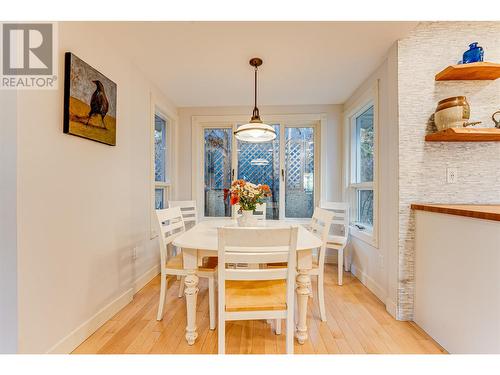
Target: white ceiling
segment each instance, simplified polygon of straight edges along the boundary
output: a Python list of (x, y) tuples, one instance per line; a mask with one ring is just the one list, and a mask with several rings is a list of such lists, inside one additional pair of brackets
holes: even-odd
[(126, 53), (177, 106), (216, 106), (253, 105), (253, 69), (247, 62), (252, 56), (261, 57), (265, 62), (259, 70), (259, 105), (339, 104), (345, 101), (352, 93), (382, 62), (390, 46), (416, 26), (417, 22), (133, 22), (121, 22), (112, 26), (112, 31)]

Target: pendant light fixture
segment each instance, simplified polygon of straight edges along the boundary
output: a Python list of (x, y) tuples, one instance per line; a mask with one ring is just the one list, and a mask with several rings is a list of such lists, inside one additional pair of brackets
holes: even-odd
[(257, 105), (257, 77), (258, 67), (264, 62), (259, 58), (252, 58), (248, 63), (255, 68), (255, 76), (254, 107), (252, 116), (250, 122), (239, 127), (234, 133), (236, 138), (241, 141), (255, 143), (269, 142), (276, 138), (276, 134), (274, 128), (271, 126), (262, 122)]

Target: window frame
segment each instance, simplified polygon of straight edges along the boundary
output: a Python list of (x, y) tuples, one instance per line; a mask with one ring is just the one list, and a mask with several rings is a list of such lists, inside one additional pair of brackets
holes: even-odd
[[(171, 152), (170, 121), (167, 115), (166, 115), (155, 105), (155, 110), (153, 116), (153, 127), (152, 131), (153, 141), (153, 171), (154, 193), (156, 194), (156, 189), (162, 189), (163, 193), (163, 201), (166, 202), (170, 199), (171, 179), (171, 167), (170, 169), (171, 162), (171, 158), (170, 156)], [(164, 173), (165, 177), (165, 181), (156, 181), (156, 160), (155, 139), (156, 121), (156, 117), (160, 117), (161, 119), (165, 121), (165, 131), (166, 135), (165, 144), (165, 169)], [(156, 204), (156, 195), (155, 196), (154, 195), (155, 201)], [(156, 210), (156, 205), (154, 207)]]
[[(345, 199), (350, 203), (350, 234), (378, 248), (378, 167), (379, 163), (378, 156), (378, 140), (379, 134), (378, 127), (379, 111), (378, 88), (378, 79), (374, 84), (368, 89), (345, 111), (344, 126), (345, 135), (344, 139), (345, 151), (344, 155), (345, 163), (345, 184), (344, 188), (345, 194)], [(358, 182), (358, 164), (359, 158), (356, 123), (356, 118), (365, 112), (373, 105), (373, 116), (374, 146), (373, 159), (373, 181), (369, 182)], [(371, 227), (358, 221), (359, 206), (358, 192), (361, 190), (373, 190), (373, 224)]]
[[(160, 100), (152, 93), (150, 93), (150, 112), (149, 121), (150, 137), (150, 192), (149, 196), (150, 218), (150, 239), (157, 237), (156, 222), (155, 190), (159, 188), (163, 189), (163, 197), (165, 203), (175, 195), (174, 180), (177, 172), (174, 160), (178, 118), (174, 110), (167, 106), (162, 105)], [(165, 181), (156, 181), (155, 170), (155, 116), (158, 115), (166, 121), (166, 132), (165, 169), (166, 167)]]
[[(314, 155), (315, 159), (314, 194), (314, 199), (315, 207), (321, 200), (325, 200), (324, 196), (326, 189), (325, 167), (326, 165), (326, 149), (325, 142), (327, 142), (326, 129), (327, 115), (324, 113), (316, 114), (299, 114), (265, 115), (266, 122), (280, 124), (280, 134), (284, 135), (285, 127), (314, 127), (315, 147)], [(192, 116), (192, 198), (197, 201), (198, 207), (204, 207), (203, 188), (203, 173), (204, 169), (203, 160), (203, 129), (208, 128), (232, 127), (234, 131), (239, 124), (248, 122), (248, 115), (209, 115), (205, 116)], [(287, 221), (294, 221), (298, 223), (308, 223), (311, 218), (286, 218)], [(235, 171), (235, 175), (237, 175), (237, 152), (233, 152), (232, 166)], [(280, 160), (280, 169), (284, 169), (284, 141), (279, 148), (283, 148), (280, 152), (283, 156)], [(205, 210), (200, 210), (200, 217), (203, 219), (217, 219), (217, 218), (203, 216)], [(284, 198), (280, 200), (280, 212), (284, 212)], [(237, 150), (236, 140), (233, 136), (233, 149)]]

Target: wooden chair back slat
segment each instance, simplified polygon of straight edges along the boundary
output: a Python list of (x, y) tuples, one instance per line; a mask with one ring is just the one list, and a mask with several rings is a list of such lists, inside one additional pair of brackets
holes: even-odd
[(264, 263), (278, 263), (287, 262), (288, 252), (288, 248), (283, 252), (268, 252), (268, 249), (265, 249), (261, 252), (256, 251), (250, 252), (239, 252), (237, 247), (234, 252), (229, 250), (226, 254), (225, 258), (227, 263), (233, 263), (238, 264), (242, 263), (251, 264), (257, 259), (265, 259)]
[(348, 203), (340, 202), (333, 202), (321, 201), (319, 207), (329, 211), (333, 213), (333, 217), (332, 224), (335, 225), (339, 225), (343, 227), (343, 231), (347, 236), (349, 225), (349, 207)]
[(168, 247), (174, 239), (185, 231), (185, 227), (181, 211), (179, 207), (178, 207), (156, 210), (157, 218), (157, 228), (160, 245), (160, 251), (161, 267), (164, 268), (168, 260)]
[(318, 257), (318, 263), (319, 267), (323, 267), (326, 253), (326, 245), (332, 221), (334, 214), (327, 210), (317, 207), (314, 211), (310, 227), (312, 232), (318, 236), (322, 240), (322, 245), (319, 250)]
[[(287, 279), (288, 274), (296, 272), (290, 269), (290, 262), (295, 265), (296, 259), (296, 255), (297, 227), (287, 228), (231, 228), (227, 227), (218, 229), (219, 247), (219, 278), (225, 279), (250, 280), (264, 280), (272, 275), (272, 278), (266, 280), (275, 280), (280, 274), (281, 279)], [(225, 265), (229, 264), (240, 263), (265, 264), (272, 263), (281, 263), (287, 261), (288, 267), (270, 270), (258, 268), (252, 269), (226, 269)]]
[(198, 223), (198, 213), (197, 208), (196, 201), (189, 201), (168, 201), (168, 208), (178, 207), (180, 208), (184, 222), (185, 224), (189, 224), (189, 228), (190, 227)]

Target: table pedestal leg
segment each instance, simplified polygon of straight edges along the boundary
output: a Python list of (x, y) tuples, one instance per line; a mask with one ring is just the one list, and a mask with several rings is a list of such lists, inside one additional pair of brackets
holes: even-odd
[(304, 344), (308, 337), (307, 330), (307, 326), (306, 322), (307, 316), (308, 299), (311, 293), (311, 280), (309, 275), (302, 270), (298, 270), (298, 274), (296, 280), (297, 287), (296, 288), (297, 297), (298, 315), (298, 321), (296, 329), (296, 336), (299, 344)]
[(184, 280), (185, 286), (185, 290), (187, 313), (187, 320), (186, 333), (185, 337), (189, 345), (193, 345), (197, 337), (196, 326), (196, 311), (198, 288), (198, 277), (195, 273), (195, 271), (189, 271)]

